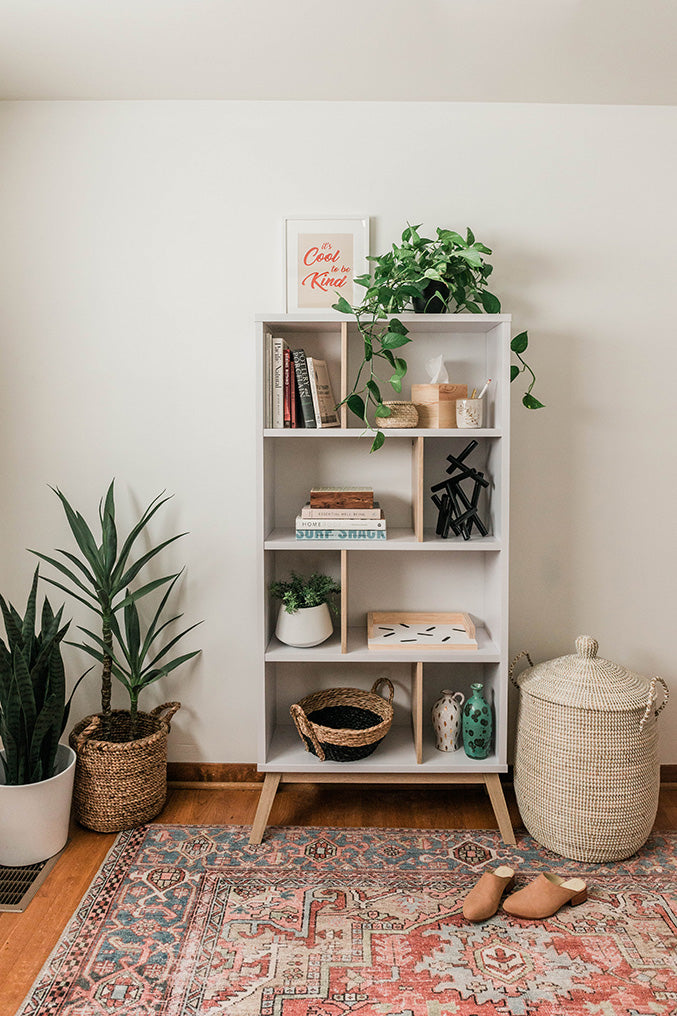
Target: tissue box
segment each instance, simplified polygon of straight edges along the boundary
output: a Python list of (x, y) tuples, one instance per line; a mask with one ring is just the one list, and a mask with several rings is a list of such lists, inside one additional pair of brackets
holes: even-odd
[(416, 405), (419, 419), (418, 428), (456, 428), (456, 399), (467, 398), (468, 394), (467, 384), (429, 384), (411, 384), (411, 401)]

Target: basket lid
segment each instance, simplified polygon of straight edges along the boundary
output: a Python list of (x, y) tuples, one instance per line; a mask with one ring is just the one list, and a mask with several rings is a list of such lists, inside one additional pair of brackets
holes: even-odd
[(553, 703), (584, 709), (600, 709), (619, 712), (645, 708), (649, 684), (648, 679), (627, 669), (623, 666), (597, 656), (599, 642), (590, 636), (583, 635), (576, 639), (576, 654), (568, 655), (541, 663), (522, 672), (517, 681), (522, 691), (534, 697)]

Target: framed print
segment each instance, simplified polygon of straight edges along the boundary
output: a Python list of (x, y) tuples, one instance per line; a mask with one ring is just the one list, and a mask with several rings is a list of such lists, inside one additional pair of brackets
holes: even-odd
[(369, 218), (340, 217), (332, 219), (311, 219), (291, 218), (285, 219), (285, 247), (287, 312), (313, 312), (319, 309), (330, 309), (341, 294), (351, 305), (362, 300), (362, 288), (354, 286), (353, 279), (368, 271), (369, 233)]

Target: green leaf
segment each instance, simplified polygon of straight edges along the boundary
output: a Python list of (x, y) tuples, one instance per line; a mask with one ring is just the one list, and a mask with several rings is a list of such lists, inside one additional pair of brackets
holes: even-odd
[(385, 436), (383, 431), (378, 431), (375, 436), (371, 447), (370, 452), (373, 452), (381, 448), (385, 441)]
[(392, 318), (389, 324), (388, 331), (404, 335), (408, 335), (408, 330), (404, 324), (397, 318)]
[(381, 395), (379, 388), (377, 384), (374, 380), (370, 379), (367, 383), (366, 386), (373, 398), (376, 403), (381, 403), (382, 400)]
[[(200, 621), (192, 625), (173, 638), (154, 658), (151, 662), (150, 667), (154, 666), (159, 660), (169, 652), (178, 641), (195, 628), (204, 622)], [(197, 653), (190, 653), (191, 657)]]
[(518, 354), (522, 353), (527, 349), (528, 343), (528, 335), (526, 331), (524, 331), (512, 339), (511, 344), (511, 350)]
[(135, 602), (165, 583), (170, 581), (176, 577), (179, 573), (174, 574), (152, 581), (132, 593), (128, 593), (126, 597), (117, 604), (114, 608), (116, 612), (125, 607), (130, 603)]
[(534, 409), (545, 408), (544, 404), (530, 394), (524, 394), (522, 401), (523, 405), (528, 409)]
[(118, 579), (116, 578), (114, 586), (111, 592), (113, 596), (117, 594), (131, 583), (145, 565), (162, 550), (176, 540), (188, 534), (186, 533), (181, 533), (165, 541), (144, 555), (128, 569), (126, 573)]
[(376, 408), (375, 412), (375, 416), (381, 418), (386, 418), (391, 416), (392, 412), (391, 408), (382, 404)]
[(352, 314), (352, 308), (348, 302), (343, 296), (339, 296), (336, 304), (331, 307), (341, 313), (348, 314)]
[(388, 331), (386, 334), (381, 337), (381, 345), (384, 350), (389, 350), (401, 347), (411, 341), (407, 336), (397, 332)]
[[(140, 645), (140, 627), (138, 609), (133, 601), (127, 604), (124, 609), (125, 643), (131, 659), (137, 659)], [(126, 594), (129, 595), (129, 590)]]
[(475, 237), (473, 233), (469, 227), (467, 227), (467, 236), (466, 240), (467, 244), (474, 244), (475, 240)]
[(170, 500), (171, 496), (164, 497), (164, 490), (149, 505), (137, 523), (132, 529), (124, 543), (111, 578), (112, 586), (121, 589), (127, 584), (122, 577), (132, 547), (137, 538), (157, 511)]
[[(59, 561), (34, 550), (28, 550), (40, 559), (50, 564), (63, 574), (67, 576), (75, 585), (89, 596), (98, 604), (99, 600), (93, 592), (69, 569)], [(73, 593), (64, 586), (58, 586), (72, 595), (78, 595)], [(42, 576), (44, 581), (55, 583), (45, 576)], [(96, 587), (96, 581), (92, 578), (92, 585)], [(91, 609), (93, 605), (83, 600)], [(78, 599), (83, 599), (79, 596)]]
[(365, 421), (365, 407), (363, 399), (358, 394), (352, 394), (346, 400), (349, 410), (361, 420)]
[(395, 392), (401, 393), (402, 389), (402, 383), (401, 379), (398, 375), (394, 375), (388, 380)]
[(35, 633), (36, 604), (37, 590), (39, 575), (39, 565), (35, 571), (31, 589), (28, 600), (22, 628), (22, 635), (24, 644), (30, 644), (34, 637)]
[(511, 384), (520, 374), (520, 369), (516, 365), (512, 364), (510, 368), (510, 380)]
[(500, 313), (501, 305), (497, 297), (487, 291), (483, 291), (480, 296), (481, 301), (485, 312), (491, 314)]

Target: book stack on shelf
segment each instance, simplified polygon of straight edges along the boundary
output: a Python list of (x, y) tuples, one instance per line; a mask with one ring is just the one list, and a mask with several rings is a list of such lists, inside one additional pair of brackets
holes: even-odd
[(335, 400), (325, 360), (306, 356), (304, 349), (291, 349), (285, 340), (268, 334), (266, 338), (265, 355), (265, 373), (266, 427), (278, 429), (289, 428), (324, 428), (340, 426)]
[(296, 540), (319, 540), (364, 541), (383, 540), (387, 538), (386, 521), (379, 503), (375, 501), (373, 489), (360, 487), (316, 487), (311, 490), (309, 499), (296, 519)]

